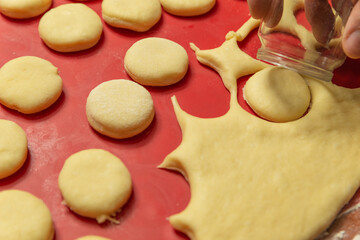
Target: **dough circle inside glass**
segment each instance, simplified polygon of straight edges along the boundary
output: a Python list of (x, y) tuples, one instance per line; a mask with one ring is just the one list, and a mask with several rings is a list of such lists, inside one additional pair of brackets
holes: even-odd
[(48, 61), (34, 56), (24, 56), (22, 57), (16, 58), (4, 64), (0, 71), (0, 103), (7, 107), (26, 114), (30, 114), (39, 112), (51, 106), (60, 96), (62, 92), (62, 80), (58, 73), (58, 69)]
[(167, 86), (179, 82), (185, 75), (187, 71), (189, 62), (188, 60), (188, 56), (184, 48), (180, 45), (168, 39), (151, 37), (153, 38), (146, 38), (138, 41), (129, 48), (125, 56), (124, 63), (126, 70), (133, 80), (143, 85), (154, 86)]
[(160, 20), (162, 12), (161, 6), (158, 0), (103, 0), (101, 7), (102, 7), (102, 15), (105, 22), (114, 27), (128, 29), (139, 32), (143, 32), (148, 30), (156, 24)]
[(100, 18), (95, 11), (81, 3), (72, 3), (70, 4), (64, 4), (50, 10), (44, 14), (39, 23), (39, 34), (41, 38), (48, 47), (56, 51), (63, 52), (72, 52), (79, 51), (91, 48), (99, 41), (102, 34), (103, 26)]
[(91, 91), (87, 99), (86, 108), (86, 112), (89, 123), (95, 130), (104, 135), (118, 139), (128, 138), (137, 135), (146, 129), (153, 120), (155, 112), (152, 98), (149, 92), (142, 86), (130, 80), (112, 80), (100, 84)]
[(0, 193), (0, 239), (25, 239), (48, 240), (52, 240), (54, 235), (54, 229), (50, 211), (42, 200), (27, 192), (18, 190), (5, 190)]
[(62, 169), (59, 175), (58, 184), (66, 205), (73, 211), (82, 216), (96, 219), (100, 223), (108, 220), (117, 223), (117, 220), (113, 218), (114, 216), (128, 200), (132, 191), (132, 183), (130, 174), (126, 167), (121, 160), (109, 152), (101, 149), (88, 149), (76, 153), (72, 155), (66, 160)]
[(294, 71), (278, 67), (270, 67), (256, 73), (248, 80), (244, 87), (244, 98), (249, 105), (258, 115), (267, 120), (275, 122), (286, 122), (295, 120), (301, 118), (305, 113), (309, 107), (311, 99), (310, 91), (304, 78)]
[(0, 0), (0, 12), (6, 16), (12, 18), (19, 19), (23, 19), (30, 18), (41, 15), (43, 13), (48, 9), (49, 9), (52, 3), (52, 0)]
[(7, 177), (11, 175), (21, 168), (26, 160), (28, 151), (27, 146), (27, 139), (26, 134), (20, 126), (13, 122), (8, 120), (0, 119), (0, 165), (0, 179)]

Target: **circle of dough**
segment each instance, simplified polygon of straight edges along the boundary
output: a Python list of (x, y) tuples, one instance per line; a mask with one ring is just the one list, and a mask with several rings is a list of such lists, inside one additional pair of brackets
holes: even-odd
[(0, 12), (6, 16), (11, 17), (9, 18), (22, 19), (31, 18), (40, 15), (50, 8), (51, 4), (52, 4), (52, 0), (0, 0)]
[(142, 86), (130, 80), (112, 80), (100, 84), (91, 91), (87, 99), (86, 108), (86, 112), (89, 123), (95, 130), (104, 135), (117, 139), (128, 138), (137, 135), (148, 127), (152, 121), (154, 116), (154, 108), (152, 98), (149, 92)]
[(184, 77), (187, 71), (189, 62), (187, 53), (182, 46), (168, 39), (151, 37), (153, 38), (146, 38), (138, 41), (131, 46), (126, 53), (124, 61), (124, 65), (127, 72), (133, 80), (143, 85), (154, 86), (167, 86), (178, 82)]
[(93, 235), (88, 235), (90, 236), (86, 236), (75, 239), (77, 240), (110, 240), (112, 239), (97, 236)]
[(65, 162), (58, 179), (59, 186), (65, 202), (73, 211), (82, 216), (96, 219), (100, 224), (106, 220), (111, 220), (111, 218), (127, 201), (131, 195), (132, 185), (130, 174), (126, 167), (119, 158), (104, 150), (98, 149), (88, 149), (76, 153), (70, 156)]
[(39, 112), (51, 106), (60, 96), (62, 92), (62, 80), (58, 73), (58, 69), (48, 61), (34, 56), (24, 56), (12, 60), (3, 65), (3, 66), (0, 70), (0, 102), (7, 107), (23, 113), (28, 114)]
[(27, 192), (18, 190), (7, 190), (0, 192), (0, 239), (13, 240), (31, 239), (42, 240), (52, 240), (54, 235), (54, 229), (51, 214), (49, 210), (42, 200)]
[(212, 9), (216, 3), (216, 0), (160, 0), (160, 2), (165, 11), (174, 15), (181, 16), (196, 16), (201, 15), (206, 13)]
[(101, 7), (102, 7), (102, 15), (105, 22), (114, 27), (128, 29), (139, 32), (143, 32), (149, 30), (153, 26), (159, 21), (161, 17), (162, 11), (161, 5), (158, 0), (103, 0)]
[(2, 119), (0, 119), (0, 175), (0, 179), (7, 177), (19, 170), (26, 160), (28, 151), (27, 146), (27, 139), (26, 134), (22, 128), (14, 122)]
[(101, 36), (103, 28), (101, 20), (95, 11), (81, 3), (73, 3), (69, 4), (64, 4), (50, 10), (44, 14), (39, 23), (39, 34), (41, 38), (48, 47), (59, 52), (73, 52), (88, 49), (94, 46), (99, 40)]
[(310, 104), (311, 96), (310, 91), (306, 82), (299, 74), (293, 71), (279, 67), (270, 67), (256, 73), (248, 80), (244, 87), (244, 97), (249, 105), (258, 115), (267, 120), (275, 122), (286, 122), (295, 120), (301, 118), (307, 110)]

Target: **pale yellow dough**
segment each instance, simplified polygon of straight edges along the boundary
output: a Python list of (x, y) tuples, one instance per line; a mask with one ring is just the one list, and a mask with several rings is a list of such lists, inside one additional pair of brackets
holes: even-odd
[(48, 61), (34, 56), (24, 56), (12, 60), (3, 65), (0, 70), (0, 103), (10, 108), (26, 114), (30, 114), (39, 112), (51, 106), (60, 96), (62, 92), (62, 80), (58, 73), (58, 69)]
[(52, 0), (0, 0), (0, 12), (6, 16), (17, 19), (23, 19), (30, 18), (41, 15), (43, 13), (48, 9), (49, 9), (52, 3)]
[(216, 0), (160, 0), (161, 5), (163, 6), (164, 10), (174, 15), (181, 16), (196, 16), (204, 14), (208, 12), (213, 8), (216, 3)]
[(2, 119), (0, 119), (0, 175), (0, 179), (7, 177), (19, 170), (26, 160), (28, 151), (27, 140), (26, 134), (22, 128), (14, 122)]
[(91, 235), (87, 236), (86, 236), (75, 239), (77, 240), (110, 240), (112, 239), (97, 236)]
[(54, 235), (54, 229), (51, 214), (49, 210), (42, 200), (27, 192), (18, 190), (6, 190), (1, 192), (0, 193), (0, 239), (7, 240), (22, 240), (26, 239), (33, 240), (52, 240)]
[(39, 34), (41, 38), (48, 47), (59, 52), (73, 52), (88, 49), (94, 46), (99, 40), (101, 36), (103, 28), (101, 20), (95, 11), (81, 3), (71, 3), (69, 4), (64, 4), (52, 9), (45, 14), (44, 14), (39, 23)]
[(155, 113), (152, 98), (149, 92), (142, 86), (130, 80), (112, 80), (103, 83), (94, 88), (90, 93), (87, 99), (86, 108), (86, 112), (89, 123), (95, 130), (104, 135), (117, 139), (128, 138), (137, 135), (146, 129), (152, 121)]
[(208, 50), (201, 50), (192, 44), (199, 61), (213, 68), (220, 74), (225, 85), (230, 93), (230, 109), (225, 115), (210, 119), (203, 119), (189, 115), (181, 109), (174, 97), (173, 102), (175, 112), (182, 131), (182, 141), (179, 147), (166, 157), (160, 167), (177, 170), (185, 176), (191, 186), (191, 198), (185, 210), (170, 217), (170, 223), (178, 230), (186, 234), (193, 240), (307, 240), (314, 239), (330, 225), (340, 210), (352, 197), (360, 185), (360, 165), (358, 161), (360, 151), (356, 143), (360, 142), (360, 89), (347, 89), (323, 81), (306, 78), (311, 94), (311, 107), (306, 115), (294, 121), (282, 123), (269, 122), (253, 115), (242, 109), (237, 100), (237, 89), (236, 80), (244, 75), (261, 70), (265, 66), (246, 55), (236, 45), (237, 36), (247, 36), (246, 31), (229, 37), (219, 48)]
[(72, 155), (66, 160), (62, 169), (59, 175), (58, 181), (60, 190), (64, 199), (64, 203), (74, 212), (82, 216), (96, 219), (100, 223), (107, 220), (118, 223), (114, 216), (128, 200), (132, 191), (132, 183), (129, 171), (119, 158), (104, 150), (100, 149), (88, 149), (76, 153)]
[(309, 107), (311, 98), (310, 91), (306, 82), (302, 76), (293, 71), (279, 67), (270, 67), (272, 68), (267, 68), (254, 74), (246, 83), (244, 87), (244, 98), (251, 108), (261, 117), (270, 121), (279, 122), (286, 122), (295, 120), (303, 116)]
[(185, 75), (187, 71), (189, 62), (188, 60), (188, 56), (184, 48), (180, 45), (168, 39), (152, 37), (153, 38), (146, 38), (138, 41), (131, 46), (126, 53), (124, 61), (124, 65), (127, 72), (133, 80), (143, 85), (154, 86), (167, 86), (179, 82)]
[(102, 15), (105, 22), (114, 27), (128, 29), (139, 32), (143, 32), (148, 30), (156, 24), (160, 20), (162, 12), (161, 6), (158, 0), (103, 0), (101, 7), (102, 7)]

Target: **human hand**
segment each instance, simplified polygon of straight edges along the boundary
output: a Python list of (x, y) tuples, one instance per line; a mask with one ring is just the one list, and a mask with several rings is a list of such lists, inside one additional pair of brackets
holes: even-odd
[[(332, 0), (332, 4), (334, 8), (341, 16), (345, 25), (342, 42), (344, 53), (351, 58), (360, 58), (360, 0)], [(335, 17), (327, 0), (305, 0), (305, 14), (311, 26), (315, 38), (321, 43), (326, 43), (333, 32), (332, 32), (335, 22)], [(257, 19), (263, 19), (268, 27), (275, 27), (281, 18), (283, 10), (283, 0), (247, 0), (251, 15)], [(350, 13), (345, 10), (352, 9)]]

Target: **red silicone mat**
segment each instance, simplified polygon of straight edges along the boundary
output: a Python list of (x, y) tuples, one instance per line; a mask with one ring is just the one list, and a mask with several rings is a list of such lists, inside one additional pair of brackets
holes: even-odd
[[(199, 64), (188, 43), (193, 42), (201, 49), (213, 48), (221, 45), (228, 31), (238, 29), (249, 17), (246, 0), (218, 0), (216, 6), (207, 14), (197, 17), (177, 17), (169, 14), (164, 11), (160, 22), (146, 33), (138, 33), (127, 30), (116, 29), (105, 24), (102, 38), (94, 48), (76, 53), (58, 53), (46, 47), (39, 38), (37, 29), (40, 17), (27, 20), (14, 20), (0, 15), (0, 66), (14, 58), (26, 55), (37, 56), (48, 60), (58, 67), (60, 75), (63, 80), (63, 93), (58, 101), (48, 109), (40, 113), (29, 115), (25, 115), (0, 106), (0, 118), (15, 121), (26, 131), (29, 143), (29, 156), (24, 166), (14, 175), (0, 181), (0, 190), (11, 189), (26, 190), (43, 199), (52, 212), (56, 233), (55, 240), (70, 240), (84, 235), (95, 234), (113, 239), (142, 240), (179, 240), (188, 238), (173, 230), (166, 217), (181, 211), (186, 207), (190, 197), (189, 186), (181, 175), (174, 172), (156, 169), (165, 157), (181, 143), (181, 133), (169, 98), (175, 94), (183, 109), (193, 115), (201, 117), (216, 117), (225, 113), (229, 106), (229, 95), (223, 86), (220, 78), (216, 72)], [(135, 42), (146, 37), (161, 37), (170, 39), (182, 45), (188, 53), (190, 64), (188, 73), (182, 81), (175, 85), (167, 87), (147, 87), (153, 98), (156, 111), (155, 119), (148, 129), (138, 136), (125, 140), (114, 140), (97, 134), (88, 124), (85, 113), (86, 98), (91, 90), (100, 83), (113, 79), (131, 79), (124, 70), (123, 59), (128, 48)], [(58, 175), (66, 158), (76, 152), (90, 148), (100, 148), (110, 151), (122, 160), (131, 173), (134, 187), (132, 197), (119, 215), (120, 225), (108, 223), (98, 225), (96, 221), (78, 216), (61, 204), (62, 198), (57, 185)], [(335, 73), (336, 83), (349, 87), (360, 86), (360, 61), (349, 60)], [(244, 41), (238, 45), (245, 51), (254, 57), (260, 44), (255, 31)], [(83, 2), (101, 15), (101, 0)], [(67, 0), (54, 0), (53, 7), (74, 2)], [(248, 77), (239, 79), (240, 99), (242, 94), (241, 89)], [(239, 103), (248, 110), (248, 108), (241, 98)]]

